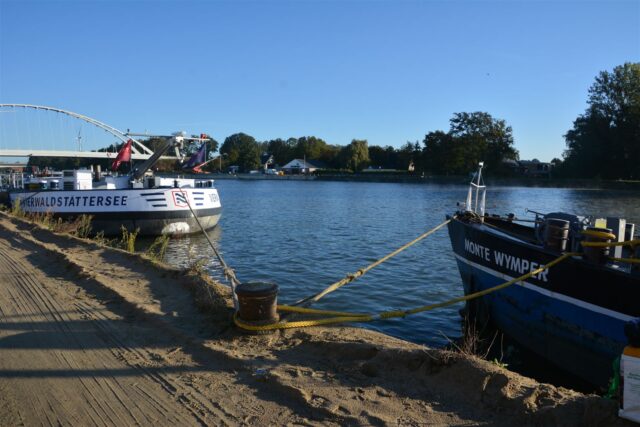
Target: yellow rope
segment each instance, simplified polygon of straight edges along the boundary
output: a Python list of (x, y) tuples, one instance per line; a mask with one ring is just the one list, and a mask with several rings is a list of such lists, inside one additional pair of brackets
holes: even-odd
[(575, 253), (567, 253), (534, 270), (519, 277), (485, 290), (439, 303), (427, 305), (407, 310), (397, 310), (384, 312), (374, 315), (319, 310), (288, 306), (278, 306), (278, 310), (314, 314), (322, 314), (337, 317), (289, 322), (279, 322), (267, 325), (252, 325), (241, 321), (235, 313), (234, 315), (234, 323), (240, 328), (251, 331), (266, 331), (280, 329), (286, 329), (307, 327), (352, 322), (366, 322), (394, 318), (427, 311), (465, 301), (471, 300), (505, 288), (519, 282), (523, 281), (544, 271), (572, 256), (578, 256), (581, 254)]
[(612, 240), (616, 238), (616, 235), (608, 232), (603, 231), (591, 230), (582, 230), (580, 233), (584, 235), (590, 236), (603, 239), (608, 239)]
[(294, 306), (284, 305), (278, 305), (278, 310), (281, 311), (298, 313), (305, 314), (322, 314), (336, 316), (344, 316), (353, 317), (355, 316), (360, 317), (364, 317), (369, 316), (368, 314), (360, 313), (345, 312), (322, 310), (314, 309)]
[(635, 239), (637, 240), (633, 240), (622, 242), (581, 242), (582, 246), (587, 247), (598, 247), (603, 248), (603, 247), (626, 246), (630, 246), (632, 247), (640, 245), (640, 239)]
[(610, 257), (609, 260), (619, 262), (636, 264), (640, 264), (640, 258), (618, 258)]
[(449, 223), (452, 219), (449, 219), (419, 236), (415, 239), (369, 265), (361, 269), (354, 273), (350, 273), (344, 278), (330, 285), (322, 291), (312, 296), (299, 301), (294, 304), (298, 305), (301, 304), (305, 307), (310, 305), (316, 302), (323, 297), (332, 292), (362, 276), (372, 269), (398, 254), (432, 234)]
[(235, 324), (242, 329), (252, 331), (265, 331), (281, 329), (303, 328), (306, 327), (319, 326), (332, 324), (354, 322), (364, 322), (374, 320), (371, 316), (364, 317), (346, 316), (299, 321), (285, 322), (279, 322), (267, 325), (258, 326), (245, 323), (240, 320), (237, 313), (234, 313), (233, 319)]
[(406, 311), (405, 314), (413, 314), (451, 305), (459, 302), (471, 300), (488, 294), (505, 288), (519, 282), (523, 281), (544, 271), (552, 267), (570, 257), (581, 255), (577, 253), (565, 253), (559, 257), (540, 267), (524, 275), (488, 289), (471, 294), (444, 302), (416, 308)]

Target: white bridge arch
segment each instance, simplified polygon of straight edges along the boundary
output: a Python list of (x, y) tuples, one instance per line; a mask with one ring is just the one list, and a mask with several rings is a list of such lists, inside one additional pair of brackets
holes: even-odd
[[(0, 108), (30, 109), (35, 110), (59, 113), (81, 120), (103, 130), (124, 142), (132, 139), (132, 159), (139, 160), (147, 159), (154, 153), (151, 150), (137, 140), (115, 128), (90, 117), (69, 111), (57, 108), (45, 106), (28, 104), (10, 104), (2, 103)], [(103, 158), (114, 158), (117, 153), (110, 152), (59, 150), (40, 150), (25, 148), (8, 149), (0, 148), (0, 157), (29, 157), (33, 156), (42, 157)], [(174, 158), (167, 155), (166, 158)]]

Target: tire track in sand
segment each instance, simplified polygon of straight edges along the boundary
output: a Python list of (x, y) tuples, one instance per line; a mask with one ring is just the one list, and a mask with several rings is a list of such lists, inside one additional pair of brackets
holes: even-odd
[[(83, 311), (61, 304), (70, 297), (43, 285), (51, 280), (29, 264), (25, 256), (39, 256), (37, 248), (24, 249), (29, 244), (13, 239), (0, 240), (0, 305), (2, 309), (0, 332), (0, 380), (11, 395), (3, 398), (29, 403), (29, 407), (18, 407), (19, 416), (27, 424), (40, 424), (147, 425), (156, 424), (203, 425), (204, 421), (189, 405), (167, 392), (150, 373), (124, 362), (125, 358), (116, 358), (114, 352), (131, 350), (119, 346), (117, 340), (111, 339), (108, 332), (85, 314), (102, 311), (88, 305)], [(111, 315), (107, 321), (117, 323), (122, 321)], [(109, 372), (126, 373), (123, 375), (110, 375)]]

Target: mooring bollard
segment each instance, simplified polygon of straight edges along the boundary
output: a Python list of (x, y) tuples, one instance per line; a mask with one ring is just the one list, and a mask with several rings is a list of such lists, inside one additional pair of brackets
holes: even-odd
[[(610, 247), (585, 247), (583, 251), (585, 259), (596, 264), (606, 264), (610, 251)], [(588, 227), (586, 231), (585, 242), (611, 243), (611, 239), (605, 236), (611, 234), (612, 230), (606, 228)]]
[[(262, 326), (278, 322), (279, 316), (277, 313), (277, 299), (278, 287), (275, 283), (267, 282), (253, 281), (239, 284), (236, 288), (236, 293), (239, 305), (238, 318), (243, 322), (255, 326)], [(273, 332), (273, 330), (269, 331), (255, 331), (243, 330), (244, 332), (252, 334), (261, 334)]]
[(570, 226), (570, 222), (565, 220), (549, 218), (545, 221), (544, 238), (544, 246), (549, 249), (557, 251), (562, 253), (566, 252), (568, 238)]

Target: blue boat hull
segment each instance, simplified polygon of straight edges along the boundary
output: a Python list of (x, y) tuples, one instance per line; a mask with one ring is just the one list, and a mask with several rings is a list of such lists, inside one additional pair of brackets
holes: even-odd
[[(472, 303), (475, 312), (484, 313), (502, 331), (525, 347), (563, 369), (597, 386), (606, 386), (612, 374), (612, 361), (621, 354), (627, 341), (624, 332), (624, 323), (640, 314), (640, 280), (603, 267), (590, 265), (580, 259), (570, 259), (552, 269), (546, 274), (487, 295)], [(451, 239), (466, 294), (491, 288), (524, 273), (526, 269), (514, 269), (514, 261), (507, 265), (502, 258), (506, 254), (517, 258), (518, 262), (537, 265), (544, 264), (558, 256), (533, 245), (494, 232), (481, 224), (470, 224), (455, 220), (448, 225)], [(620, 294), (610, 296), (611, 288)]]

